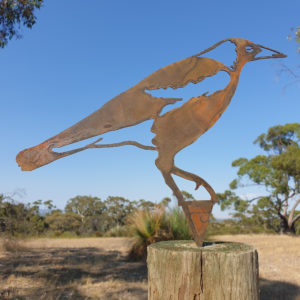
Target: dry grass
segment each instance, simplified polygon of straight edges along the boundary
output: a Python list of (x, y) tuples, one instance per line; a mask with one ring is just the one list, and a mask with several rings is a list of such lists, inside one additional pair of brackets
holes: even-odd
[(133, 262), (126, 260), (127, 253), (133, 243), (132, 239), (120, 238), (86, 238), (82, 239), (36, 239), (24, 241), (18, 243), (22, 251), (16, 251), (12, 248), (6, 248), (7, 241), (0, 240), (0, 299), (28, 299), (32, 300), (39, 299), (51, 300), (58, 299), (108, 299), (112, 300), (125, 299), (139, 300), (147, 299), (147, 272), (146, 265), (141, 262)]
[(85, 248), (83, 247), (90, 248), (94, 248), (101, 249), (107, 251), (118, 251), (122, 253), (127, 253), (129, 248), (131, 247), (135, 240), (128, 238), (121, 238), (117, 237), (115, 238), (56, 238), (58, 239), (50, 238), (45, 238), (31, 239), (23, 241), (22, 244), (26, 247), (32, 249), (38, 249), (61, 248)]
[[(147, 299), (147, 271), (145, 263), (128, 261), (126, 255), (134, 240), (126, 238), (83, 238), (81, 239), (35, 239), (18, 242), (13, 240), (12, 245), (7, 241), (0, 240), (0, 300), (9, 299), (43, 299), (47, 300), (64, 299), (141, 300)], [(235, 236), (225, 236), (213, 237), (217, 240), (242, 242), (255, 246), (259, 254), (261, 300), (300, 300), (300, 237), (295, 238), (286, 236), (268, 235), (237, 235)]]
[(79, 287), (79, 291), (80, 291), (82, 295), (92, 298), (97, 299), (101, 298), (102, 299), (130, 300), (134, 300), (147, 299), (147, 281), (145, 280), (141, 282), (127, 282), (124, 280), (109, 280), (102, 282), (94, 283), (88, 278), (87, 282)]
[(216, 240), (240, 242), (252, 245), (257, 249), (259, 257), (260, 288), (261, 290), (261, 299), (288, 300), (300, 300), (300, 237), (269, 235), (261, 234), (263, 235), (250, 235), (218, 236), (212, 237)]
[(5, 239), (1, 239), (0, 244), (0, 253), (7, 252), (14, 252), (12, 253), (23, 252), (27, 250), (27, 249), (23, 242), (19, 240), (13, 239), (3, 238)]

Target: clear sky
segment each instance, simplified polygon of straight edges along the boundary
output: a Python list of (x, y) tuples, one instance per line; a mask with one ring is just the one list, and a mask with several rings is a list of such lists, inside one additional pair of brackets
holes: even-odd
[[(250, 2), (238, 1), (197, 1), (155, 0), (151, 1), (45, 0), (45, 4), (38, 13), (37, 23), (32, 30), (23, 30), (23, 39), (11, 41), (5, 49), (0, 51), (1, 110), (0, 127), (1, 148), (0, 165), (0, 192), (11, 193), (19, 189), (26, 190), (26, 195), (20, 200), (29, 201), (52, 199), (59, 208), (63, 208), (67, 200), (77, 195), (91, 195), (105, 199), (108, 195), (122, 196), (132, 200), (144, 199), (156, 202), (171, 194), (154, 163), (157, 153), (128, 146), (120, 148), (88, 150), (60, 160), (31, 172), (21, 172), (15, 161), (15, 156), (20, 150), (36, 145), (67, 128), (96, 110), (113, 97), (126, 90), (159, 68), (194, 54), (227, 37), (241, 37), (288, 54), (286, 59), (263, 60), (249, 63), (244, 69), (235, 95), (229, 107), (217, 123), (195, 143), (178, 154), (175, 160), (177, 165), (185, 170), (198, 174), (209, 182), (217, 192), (223, 192), (237, 172), (231, 166), (231, 162), (242, 156), (250, 158), (261, 152), (253, 143), (257, 136), (274, 125), (300, 121), (299, 85), (292, 85), (284, 91), (284, 86), (294, 79), (286, 75), (278, 76), (281, 62), (292, 67), (299, 65), (300, 55), (296, 53), (296, 42), (286, 40), (291, 27), (299, 25), (300, 2), (295, 0), (279, 1), (254, 0)], [(150, 145), (153, 136), (150, 132), (151, 121), (135, 127), (126, 129), (103, 136), (105, 143), (134, 140)], [(220, 78), (212, 78), (207, 83), (203, 82), (181, 94), (184, 99), (200, 94), (208, 90), (212, 92), (222, 86)], [(218, 57), (226, 63), (234, 60), (235, 51), (231, 47)], [(179, 187), (193, 194), (193, 185), (183, 180), (178, 180)], [(200, 192), (194, 194), (198, 200), (205, 199), (205, 195)], [(216, 206), (213, 213), (218, 217), (224, 216)], [(250, 190), (246, 193), (257, 193)]]

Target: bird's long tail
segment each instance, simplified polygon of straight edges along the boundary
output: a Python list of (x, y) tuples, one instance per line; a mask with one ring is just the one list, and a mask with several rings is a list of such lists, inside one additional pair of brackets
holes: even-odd
[(24, 150), (19, 153), (16, 158), (16, 161), (23, 171), (30, 171), (64, 157), (86, 149), (86, 147), (79, 148), (74, 150), (63, 152), (56, 152), (51, 149), (58, 148), (78, 142), (90, 138), (97, 136), (109, 131), (118, 129), (117, 123), (110, 127), (112, 123), (107, 114), (106, 116), (102, 107), (89, 116), (58, 134), (50, 138), (38, 145)]
[(46, 141), (43, 143), (33, 147), (24, 150), (19, 153), (16, 158), (18, 164), (22, 169), (24, 171), (30, 171), (52, 162), (58, 159), (80, 152), (87, 149), (98, 148), (118, 147), (127, 145), (131, 145), (146, 150), (157, 150), (156, 147), (144, 145), (139, 143), (135, 141), (125, 141), (117, 143), (107, 144), (96, 144), (103, 139), (101, 137), (95, 141), (85, 146), (68, 151), (62, 152), (56, 152), (52, 150), (52, 149)]
[(21, 151), (16, 157), (16, 161), (23, 171), (30, 171), (52, 162), (56, 160), (90, 148), (117, 147), (115, 146), (131, 145), (139, 147), (146, 150), (155, 150), (155, 147), (147, 146), (142, 145), (136, 142), (130, 141), (106, 145), (95, 144), (100, 141), (100, 139), (83, 147), (64, 152), (56, 152), (51, 149), (58, 148), (101, 135), (107, 132), (117, 130), (125, 127), (132, 126), (151, 118), (165, 105), (174, 100), (164, 101), (157, 101), (145, 108), (142, 112), (138, 111), (139, 115), (135, 114), (131, 107), (127, 102), (143, 97), (152, 97), (151, 95), (141, 94), (134, 95), (129, 93), (124, 93), (111, 100), (99, 109), (90, 115), (74, 125), (51, 138), (36, 146)]

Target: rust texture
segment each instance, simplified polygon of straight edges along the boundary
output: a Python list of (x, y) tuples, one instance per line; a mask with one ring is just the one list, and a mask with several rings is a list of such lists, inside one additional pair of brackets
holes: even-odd
[[(215, 124), (229, 104), (236, 90), (241, 70), (247, 62), (262, 59), (287, 57), (282, 53), (241, 38), (230, 38), (221, 41), (202, 52), (159, 69), (131, 88), (112, 99), (95, 112), (74, 125), (55, 136), (34, 147), (21, 151), (17, 156), (16, 160), (22, 170), (29, 171), (47, 164), (58, 159), (84, 150), (93, 148), (116, 147), (126, 145), (133, 145), (145, 150), (155, 150), (159, 153), (155, 164), (161, 172), (167, 185), (171, 188), (185, 214), (197, 245), (201, 247), (213, 205), (218, 200), (213, 189), (205, 180), (198, 176), (181, 169), (174, 165), (174, 157), (181, 150), (194, 142), (211, 127)], [(151, 131), (156, 135), (152, 141), (154, 146), (146, 146), (134, 141), (128, 141), (112, 144), (99, 144), (101, 138), (83, 147), (61, 153), (51, 150), (67, 145), (126, 127), (135, 125), (153, 118), (153, 125)], [(208, 95), (206, 93), (196, 97), (192, 97), (180, 106), (161, 115), (162, 109), (167, 105), (171, 105), (178, 101), (182, 98), (169, 98), (155, 97), (146, 91), (171, 88), (175, 89), (183, 87), (190, 83), (197, 84), (206, 78), (216, 75), (220, 71), (226, 72), (231, 79), (225, 88)], [(211, 199), (202, 201), (185, 201), (183, 195), (173, 179), (172, 174), (194, 182), (197, 188), (202, 185), (210, 195)], [(225, 42), (235, 43), (236, 60), (230, 68), (219, 61), (202, 56)], [(271, 51), (273, 55), (256, 57), (263, 49)]]

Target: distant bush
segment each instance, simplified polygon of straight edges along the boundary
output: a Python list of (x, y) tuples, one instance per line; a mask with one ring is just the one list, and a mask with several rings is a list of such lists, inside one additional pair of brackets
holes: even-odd
[(125, 226), (121, 226), (117, 225), (109, 230), (103, 235), (106, 237), (131, 237), (133, 235), (132, 230), (129, 226), (123, 225)]
[(42, 237), (53, 238), (78, 238), (81, 236), (72, 231), (62, 231), (58, 230), (56, 231), (49, 231)]
[[(0, 193), (0, 237), (10, 238), (45, 237), (51, 237), (55, 238), (64, 237), (68, 238), (85, 237), (136, 237), (136, 243), (132, 253), (133, 257), (145, 257), (147, 245), (162, 240), (188, 240), (192, 239), (188, 224), (181, 207), (168, 208), (171, 198), (165, 198), (158, 204), (146, 200), (130, 201), (122, 197), (114, 197), (110, 196), (104, 201), (97, 197), (85, 196), (76, 196), (68, 201), (64, 211), (55, 208), (51, 200), (43, 201), (39, 200), (32, 203), (24, 204)], [(248, 216), (243, 213), (235, 213), (232, 219), (217, 222), (212, 216), (208, 226), (205, 239), (213, 235), (232, 234), (265, 233), (274, 233), (280, 231), (280, 222), (277, 218), (254, 216)], [(183, 191), (184, 197), (188, 200), (194, 200), (193, 196)], [(300, 234), (300, 221), (295, 226), (296, 234)], [(299, 211), (295, 211), (295, 215), (299, 214)]]
[(276, 231), (271, 229), (265, 228), (256, 224), (247, 223), (246, 221), (246, 224), (240, 222), (240, 221), (232, 219), (228, 219), (220, 222), (212, 221), (208, 225), (205, 238), (209, 238), (210, 236), (217, 235), (222, 235), (243, 234), (248, 234), (269, 233), (276, 233)]
[(28, 248), (23, 245), (22, 241), (11, 238), (2, 238), (4, 239), (0, 239), (0, 250), (5, 252), (9, 252), (16, 253), (21, 252), (28, 251)]

